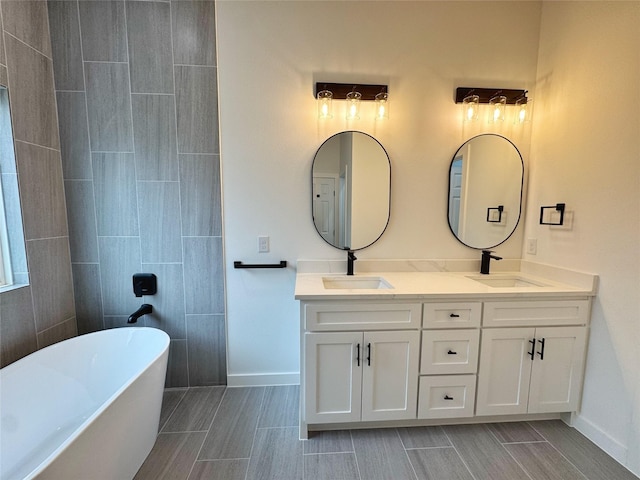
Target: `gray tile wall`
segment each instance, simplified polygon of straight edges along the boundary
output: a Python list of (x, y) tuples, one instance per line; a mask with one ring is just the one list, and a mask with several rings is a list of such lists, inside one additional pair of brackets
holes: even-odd
[[(17, 213), (16, 190), (19, 190), (23, 215), (12, 215), (8, 218), (14, 271), (18, 271), (17, 279), (26, 282), (28, 276), (30, 285), (0, 293), (0, 368), (40, 348), (76, 335), (76, 325), (67, 219), (53, 75), (53, 65), (46, 3), (41, 1), (0, 0), (0, 84), (8, 87), (12, 118), (16, 162), (16, 166), (9, 166), (4, 158), (1, 166), (5, 197), (13, 203), (7, 207)], [(14, 247), (20, 242), (14, 237), (20, 237), (24, 231), (27, 257), (14, 258)]]
[[(171, 342), (167, 380), (168, 387), (226, 384), (225, 318), (222, 249), (215, 34), (215, 2), (206, 0), (148, 1), (48, 0), (62, 160), (68, 217), (78, 333), (126, 325), (127, 317), (143, 303), (153, 304), (154, 312), (137, 323), (160, 328), (170, 334)], [(133, 296), (131, 275), (137, 272), (152, 272), (158, 277), (158, 295), (141, 298)]]

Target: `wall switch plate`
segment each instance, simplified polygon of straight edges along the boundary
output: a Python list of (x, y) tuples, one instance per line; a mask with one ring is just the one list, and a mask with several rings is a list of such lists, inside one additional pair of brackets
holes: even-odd
[(537, 239), (529, 238), (528, 240), (527, 238), (526, 248), (526, 252), (527, 254), (536, 255), (537, 251)]
[(269, 236), (258, 236), (258, 253), (268, 253), (269, 251)]

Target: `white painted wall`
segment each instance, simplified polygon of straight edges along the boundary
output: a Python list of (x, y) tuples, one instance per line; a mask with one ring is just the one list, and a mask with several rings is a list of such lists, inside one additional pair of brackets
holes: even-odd
[[(463, 141), (476, 134), (491, 131), (509, 136), (520, 147), (527, 162), (530, 132), (523, 130), (490, 130), (484, 126), (462, 129), (461, 106), (453, 103), (456, 86), (477, 86), (534, 89), (541, 5), (537, 2), (359, 2), (221, 1), (217, 3), (220, 120), (224, 199), (224, 229), (227, 271), (228, 364), (229, 382), (295, 381), (299, 368), (299, 310), (293, 296), (296, 259), (343, 259), (346, 254), (327, 245), (316, 232), (311, 218), (311, 165), (315, 152), (325, 139), (338, 131), (356, 129), (374, 135), (388, 151), (392, 166), (391, 220), (386, 232), (377, 244), (358, 253), (358, 258), (479, 258), (479, 252), (463, 246), (451, 235), (447, 220), (448, 165)], [(313, 94), (316, 81), (383, 83), (390, 85), (390, 121), (375, 125), (372, 102), (361, 106), (361, 120), (348, 124), (340, 110), (344, 102), (334, 101), (334, 119), (320, 124)], [(288, 260), (292, 268), (281, 270), (234, 270), (232, 261), (267, 262)], [(495, 250), (504, 258), (521, 258), (522, 227), (513, 238)], [(258, 255), (256, 235), (271, 236), (271, 253)]]
[[(577, 423), (579, 429), (636, 473), (640, 474), (640, 273), (640, 43), (640, 2), (547, 2), (543, 4), (536, 92), (537, 100), (532, 139), (526, 237), (538, 239), (538, 254), (526, 259), (596, 273), (600, 276), (600, 290), (594, 305), (582, 407)], [(568, 227), (553, 227), (538, 225), (539, 206), (566, 202), (569, 219)]]

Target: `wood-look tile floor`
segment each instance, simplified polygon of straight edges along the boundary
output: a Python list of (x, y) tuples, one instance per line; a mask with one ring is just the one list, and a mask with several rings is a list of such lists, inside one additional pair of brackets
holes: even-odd
[(558, 421), (552, 421), (339, 431), (315, 433), (306, 441), (298, 441), (298, 386), (236, 388), (210, 387), (165, 390), (160, 431), (155, 446), (134, 480), (182, 479), (187, 480), (428, 480), (638, 480), (636, 477), (575, 430)]

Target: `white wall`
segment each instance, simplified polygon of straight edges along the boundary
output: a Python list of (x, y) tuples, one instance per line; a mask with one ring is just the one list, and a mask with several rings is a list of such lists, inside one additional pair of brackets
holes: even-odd
[[(293, 296), (296, 259), (342, 259), (346, 254), (327, 245), (316, 232), (311, 218), (311, 163), (316, 150), (332, 133), (353, 128), (374, 135), (389, 152), (392, 166), (391, 220), (386, 232), (377, 244), (358, 253), (358, 258), (479, 258), (479, 252), (463, 246), (451, 235), (447, 220), (448, 167), (453, 155), (466, 138), (489, 130), (483, 126), (462, 130), (461, 106), (454, 103), (454, 89), (459, 86), (499, 87), (534, 89), (541, 5), (537, 2), (359, 2), (219, 1), (217, 5), (221, 155), (223, 172), (228, 328), (228, 382), (296, 381), (299, 368), (298, 345), (299, 311)], [(348, 125), (336, 107), (332, 121), (319, 124), (313, 92), (315, 81), (388, 83), (390, 96), (390, 121), (385, 125), (374, 125), (372, 104), (362, 105), (361, 120)], [(285, 270), (233, 270), (232, 261), (268, 262), (286, 259), (292, 267)], [(522, 227), (496, 251), (505, 258), (521, 258)], [(492, 131), (511, 137), (528, 161), (529, 132), (507, 128)], [(257, 234), (271, 236), (271, 253), (257, 254)]]
[[(547, 2), (543, 4), (538, 70), (537, 99), (532, 139), (526, 237), (538, 239), (537, 256), (526, 256), (531, 260), (596, 273), (600, 276), (600, 292), (594, 304), (582, 407), (577, 424), (578, 428), (635, 472), (640, 474), (640, 261), (640, 3), (635, 2)], [(569, 213), (569, 227), (538, 226), (539, 206), (566, 202)]]

